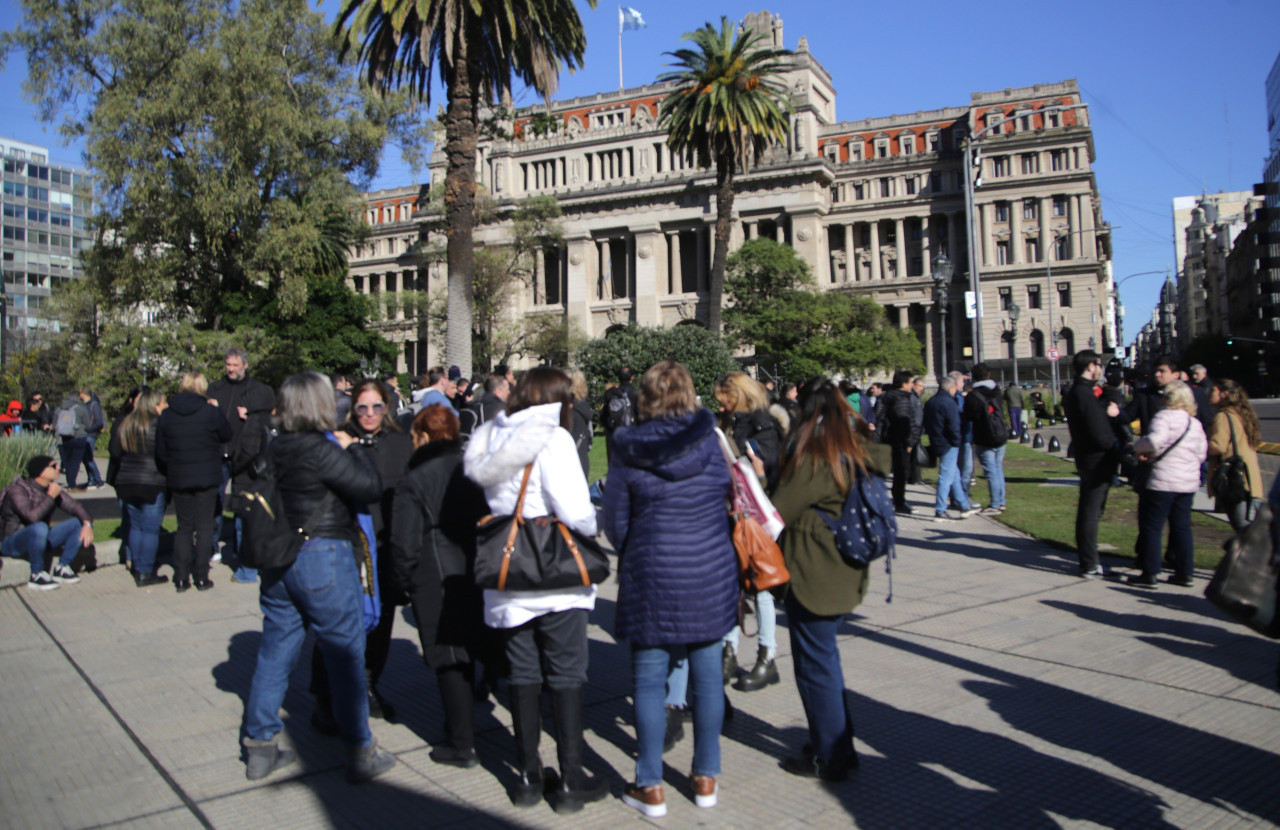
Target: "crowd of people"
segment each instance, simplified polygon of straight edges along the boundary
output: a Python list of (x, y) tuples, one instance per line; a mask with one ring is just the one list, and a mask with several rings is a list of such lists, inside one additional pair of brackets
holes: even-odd
[[(281, 705), (308, 629), (315, 633), (311, 659), (312, 727), (344, 742), (351, 782), (368, 781), (396, 764), (370, 731), (369, 718), (395, 720), (395, 707), (377, 689), (388, 658), (397, 606), (409, 606), (443, 705), (445, 738), (429, 754), (435, 762), (468, 769), (481, 764), (473, 730), (475, 702), (505, 684), (519, 776), (508, 794), (517, 807), (547, 802), (569, 814), (608, 796), (607, 781), (585, 765), (585, 692), (589, 679), (588, 618), (597, 601), (596, 584), (528, 591), (478, 587), (476, 578), (477, 526), (488, 516), (551, 517), (582, 538), (604, 534), (617, 554), (618, 593), (614, 635), (630, 649), (637, 750), (635, 773), (621, 800), (650, 818), (666, 815), (663, 757), (692, 721), (693, 758), (689, 784), (699, 808), (717, 804), (721, 728), (732, 712), (725, 686), (748, 693), (782, 681), (776, 664), (779, 606), (785, 611), (796, 686), (809, 726), (809, 741), (780, 763), (789, 774), (841, 782), (859, 765), (836, 635), (841, 622), (867, 595), (868, 571), (843, 559), (829, 524), (860, 477), (891, 483), (893, 507), (907, 516), (906, 487), (927, 463), (939, 467), (933, 519), (944, 522), (1005, 511), (1004, 446), (1022, 431), (1022, 389), (1001, 389), (984, 363), (939, 378), (938, 390), (924, 401), (922, 377), (906, 371), (863, 389), (821, 377), (774, 391), (742, 373), (726, 374), (713, 387), (716, 411), (703, 407), (686, 367), (662, 360), (639, 375), (624, 367), (594, 408), (583, 373), (538, 366), (517, 378), (506, 366), (473, 383), (454, 368), (432, 367), (407, 397), (392, 378), (353, 379), (301, 371), (274, 390), (250, 376), (248, 354), (232, 348), (217, 381), (188, 372), (171, 398), (147, 387), (134, 390), (109, 432), (107, 481), (120, 501), (122, 550), (139, 588), (166, 584), (156, 557), (166, 505), (177, 513), (171, 581), (177, 591), (212, 589), (211, 566), (225, 552), (237, 583), (258, 583), (264, 629), (244, 716), (243, 748), (248, 779), (259, 780), (297, 760), (279, 741)], [(1176, 586), (1192, 583), (1191, 499), (1204, 481), (1238, 530), (1248, 525), (1265, 495), (1257, 460), (1259, 420), (1238, 383), (1208, 380), (1200, 366), (1184, 381), (1172, 360), (1156, 366), (1154, 386), (1126, 398), (1095, 352), (1078, 352), (1064, 401), (1080, 483), (1076, 539), (1082, 577), (1108, 576), (1098, 559), (1097, 528), (1109, 492), (1124, 464), (1131, 480), (1140, 479), (1137, 587), (1155, 587), (1163, 566)], [(72, 566), (80, 549), (93, 543), (93, 519), (71, 495), (82, 461), (94, 480), (92, 449), (107, 420), (92, 390), (82, 389), (46, 417), (40, 395), (29, 401), (30, 428), (57, 434), (68, 487), (58, 485), (59, 461), (44, 455), (31, 459), (0, 501), (4, 556), (29, 558), (33, 591), (78, 582)], [(743, 594), (730, 510), (734, 463), (753, 469), (787, 527), (778, 540), (791, 579), (783, 588)], [(240, 520), (220, 551), (224, 510), (266, 470), (271, 471), (289, 527), (306, 530), (291, 564), (254, 570), (241, 560)], [(604, 431), (611, 466), (595, 504), (587, 476), (595, 426)], [(555, 721), (557, 769), (545, 768), (539, 749), (545, 692)], [(744, 603), (758, 624), (754, 665), (738, 667)], [(974, 463), (982, 466), (990, 497), (985, 509), (971, 495)], [(1163, 556), (1160, 533), (1167, 522), (1171, 536)], [(59, 507), (72, 518), (54, 523)]]

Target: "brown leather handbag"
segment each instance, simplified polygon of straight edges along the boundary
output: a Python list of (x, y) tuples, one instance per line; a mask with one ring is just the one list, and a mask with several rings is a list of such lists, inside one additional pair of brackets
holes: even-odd
[(740, 576), (744, 590), (749, 593), (757, 593), (790, 582), (790, 576), (778, 544), (753, 517), (740, 511), (732, 511), (733, 527), (732, 540), (740, 562)]
[(558, 589), (587, 586), (601, 582), (609, 575), (610, 568), (607, 556), (595, 540), (573, 531), (553, 516), (524, 518), (523, 509), (532, 463), (525, 468), (517, 503), (511, 516), (485, 516), (477, 524), (475, 580), (478, 587), (502, 591)]

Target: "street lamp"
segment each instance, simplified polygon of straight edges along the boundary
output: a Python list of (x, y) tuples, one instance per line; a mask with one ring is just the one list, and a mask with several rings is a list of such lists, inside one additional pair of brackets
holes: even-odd
[(939, 252), (932, 262), (932, 271), (935, 284), (935, 301), (939, 316), (941, 340), (940, 361), (941, 370), (937, 375), (940, 379), (946, 372), (947, 367), (946, 350), (947, 342), (946, 321), (949, 299), (949, 286), (954, 270), (954, 266), (944, 253)]
[(1011, 355), (1013, 366), (1014, 385), (1019, 386), (1018, 360), (1017, 355), (1018, 320), (1020, 316), (1021, 308), (1015, 301), (1010, 304), (1008, 311), (1010, 321), (1011, 343)]

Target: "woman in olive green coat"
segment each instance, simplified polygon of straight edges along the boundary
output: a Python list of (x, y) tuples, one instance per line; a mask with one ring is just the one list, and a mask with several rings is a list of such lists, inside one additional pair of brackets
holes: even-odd
[(849, 566), (837, 550), (833, 533), (814, 508), (834, 517), (841, 514), (847, 492), (857, 476), (877, 474), (880, 467), (869, 457), (865, 426), (830, 380), (819, 378), (806, 383), (799, 395), (800, 416), (781, 458), (779, 478), (771, 499), (787, 525), (779, 541), (791, 577), (785, 601), (797, 687), (809, 722), (810, 742), (800, 755), (783, 760), (783, 769), (794, 774), (832, 781), (844, 780), (858, 763), (853, 744), (853, 722), (846, 695), (836, 636), (842, 619), (861, 602), (867, 591), (867, 569)]

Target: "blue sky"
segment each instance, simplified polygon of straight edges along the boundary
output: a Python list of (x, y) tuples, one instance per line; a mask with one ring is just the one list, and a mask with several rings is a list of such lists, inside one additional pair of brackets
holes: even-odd
[[(1264, 80), (1280, 49), (1280, 3), (1275, 0), (1126, 0), (1037, 3), (991, 0), (980, 4), (935, 0), (904, 3), (809, 0), (774, 5), (783, 17), (785, 45), (794, 50), (801, 35), (834, 79), (840, 121), (967, 104), (970, 93), (1076, 78), (1090, 107), (1097, 155), (1095, 167), (1104, 218), (1114, 226), (1115, 278), (1173, 268), (1171, 201), (1175, 196), (1250, 189), (1260, 178), (1267, 147)], [(724, 15), (734, 20), (767, 7), (762, 1), (705, 3), (699, 11), (678, 0), (631, 0), (648, 26), (622, 35), (624, 81), (628, 88), (650, 82), (665, 70), (667, 52), (681, 47), (680, 35)], [(562, 76), (558, 98), (592, 94), (618, 87), (618, 4), (602, 2), (594, 11), (578, 0), (589, 42), (583, 71)], [(0, 74), (0, 134), (52, 146), (55, 159), (79, 161), (79, 148), (62, 148), (55, 129), (38, 123), (35, 111), (19, 96), (26, 63), (17, 55)], [(1148, 320), (1164, 276), (1138, 276), (1122, 285), (1126, 341)], [(416, 181), (392, 148), (375, 186), (392, 187)], [(11, 28), (19, 13), (11, 1), (0, 8), (0, 27)], [(536, 94), (524, 93), (517, 103), (536, 104)], [(321, 6), (332, 15), (337, 0), (325, 0)], [(433, 93), (432, 107), (445, 98)]]

